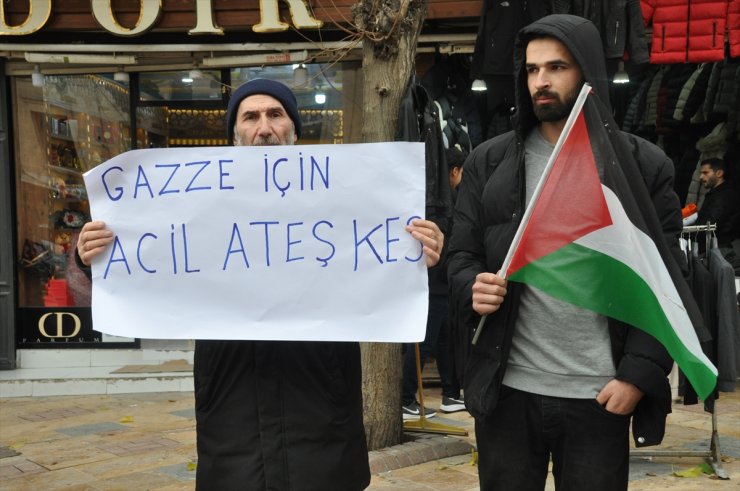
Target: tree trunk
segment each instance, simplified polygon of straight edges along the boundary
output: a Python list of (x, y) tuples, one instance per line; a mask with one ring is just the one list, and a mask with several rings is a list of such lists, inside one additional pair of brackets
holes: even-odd
[[(427, 0), (358, 0), (353, 9), (355, 22), (363, 38), (363, 73), (364, 77), (363, 104), (363, 142), (385, 142), (394, 140), (400, 100), (415, 69), (416, 46), (421, 27), (426, 16)], [(363, 343), (362, 350), (364, 421), (370, 451), (400, 443), (402, 435), (401, 397), (402, 358), (400, 344)]]

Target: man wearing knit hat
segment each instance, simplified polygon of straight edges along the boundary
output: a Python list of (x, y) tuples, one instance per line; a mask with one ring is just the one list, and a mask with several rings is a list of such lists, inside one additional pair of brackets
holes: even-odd
[[(360, 350), (357, 342), (325, 342), (196, 340), (194, 359), (194, 381), (198, 461), (195, 486), (198, 491), (265, 490), (350, 491), (363, 489), (369, 485), (370, 477), (362, 411)], [(301, 136), (301, 124), (295, 96), (287, 86), (272, 80), (257, 79), (246, 82), (233, 92), (228, 105), (226, 117), (228, 140), (236, 146), (291, 145)], [(112, 242), (113, 233), (100, 221), (93, 221), (83, 226), (78, 243), (79, 260), (86, 266)], [(427, 264), (430, 268), (439, 261), (444, 238), (435, 223), (416, 219), (406, 230), (422, 242)]]

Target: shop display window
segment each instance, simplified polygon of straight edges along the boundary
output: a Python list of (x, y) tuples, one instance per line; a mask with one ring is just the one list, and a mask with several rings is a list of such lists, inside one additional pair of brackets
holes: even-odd
[(93, 167), (131, 148), (128, 89), (104, 77), (93, 75), (46, 76), (42, 87), (33, 86), (28, 79), (16, 78), (14, 86), (16, 140), (15, 144), (17, 193), (16, 206), (18, 251), (20, 255), (18, 286), (20, 307), (85, 307), (90, 305), (91, 287), (89, 280), (76, 265), (73, 254), (80, 228), (89, 220), (89, 206), (82, 174)]
[(221, 76), (218, 70), (191, 69), (186, 71), (144, 72), (139, 75), (139, 84), (140, 102), (152, 102), (167, 101), (171, 102), (186, 101), (214, 101), (219, 102), (222, 98), (222, 91), (223, 85), (220, 80)]

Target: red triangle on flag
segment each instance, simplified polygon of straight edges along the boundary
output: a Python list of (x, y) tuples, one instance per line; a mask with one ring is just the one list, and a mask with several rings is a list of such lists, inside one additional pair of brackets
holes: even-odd
[(601, 187), (601, 183), (595, 163), (584, 115), (582, 109), (570, 131), (566, 137), (543, 187), (513, 255), (509, 268), (505, 273), (507, 277), (522, 267), (547, 255), (593, 231), (611, 225), (612, 222)]

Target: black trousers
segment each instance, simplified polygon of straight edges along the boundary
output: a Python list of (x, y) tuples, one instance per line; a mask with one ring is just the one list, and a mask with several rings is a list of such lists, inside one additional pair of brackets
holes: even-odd
[[(443, 396), (457, 399), (460, 395), (460, 390), (452, 374), (452, 367), (450, 361), (450, 341), (448, 317), (448, 300), (446, 295), (430, 295), (425, 340), (419, 345), (420, 351), (420, 363), (422, 372), (426, 359), (434, 354), (440, 378)], [(415, 344), (407, 344), (404, 355), (402, 373), (402, 404), (406, 406), (416, 400), (418, 389), (418, 382), (416, 369)]]
[(479, 458), (479, 477), (482, 491), (540, 491), (544, 489), (550, 458), (553, 463), (552, 470), (557, 491), (623, 491), (627, 489), (629, 460), (629, 417), (609, 413), (593, 399), (572, 399), (537, 395), (503, 386), (497, 406), (485, 420), (476, 420), (475, 427)]
[(362, 418), (361, 371), (359, 343), (246, 341), (200, 341), (196, 342), (194, 369), (198, 458), (196, 485), (197, 491), (357, 491), (366, 488), (370, 480), (367, 449)]

